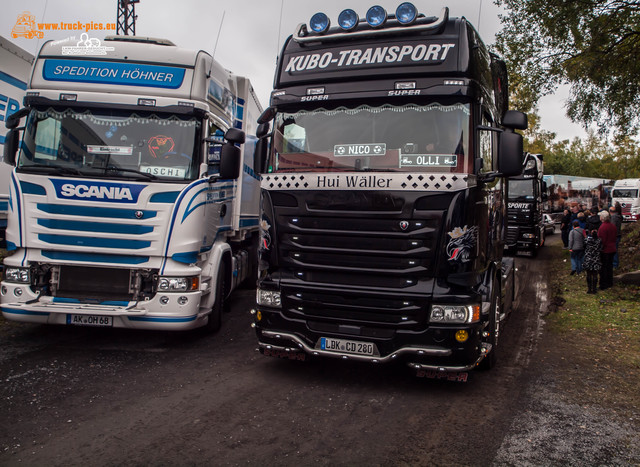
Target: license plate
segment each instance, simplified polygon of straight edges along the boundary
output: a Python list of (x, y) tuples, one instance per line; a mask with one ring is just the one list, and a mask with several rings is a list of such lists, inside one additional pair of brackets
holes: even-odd
[(321, 337), (320, 342), (320, 349), (322, 350), (339, 353), (347, 353), (352, 354), (373, 356), (376, 348), (375, 344), (367, 342), (345, 340), (333, 338)]
[(67, 324), (71, 325), (86, 326), (105, 327), (109, 327), (113, 326), (113, 317), (109, 316), (89, 315), (67, 315)]

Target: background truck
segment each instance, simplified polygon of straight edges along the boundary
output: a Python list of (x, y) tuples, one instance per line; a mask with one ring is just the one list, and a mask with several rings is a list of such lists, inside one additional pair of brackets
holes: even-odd
[(597, 211), (604, 207), (608, 206), (611, 201), (611, 191), (613, 180), (597, 178), (562, 175), (544, 175), (543, 179), (547, 185), (548, 198), (545, 204), (545, 212), (561, 213), (565, 209), (570, 209), (574, 204), (593, 211)]
[[(11, 199), (6, 246), (15, 253), (6, 259), (1, 298), (2, 314), (9, 320), (43, 323), (169, 330), (182, 330), (205, 326), (215, 331), (220, 325), (224, 300), (246, 277), (255, 281), (257, 260), (259, 181), (253, 169), (256, 121), (262, 110), (248, 80), (225, 71), (207, 52), (181, 49), (166, 40), (116, 36), (105, 38), (101, 48), (107, 55), (71, 54), (65, 42), (47, 42), (39, 52), (22, 110), (7, 121), (6, 156), (16, 166), (10, 183)], [(16, 128), (21, 115), (27, 115), (25, 128)]]
[(5, 235), (7, 220), (10, 178), (12, 167), (2, 159), (6, 130), (4, 123), (7, 117), (19, 110), (25, 93), (33, 61), (33, 56), (0, 35), (0, 249), (5, 247)]
[(545, 237), (545, 228), (543, 216), (543, 203), (547, 200), (546, 184), (543, 180), (543, 156), (539, 154), (527, 154), (524, 167), (522, 173), (514, 177), (509, 177), (508, 182), (507, 213), (508, 224), (507, 237), (505, 248), (510, 252), (526, 255), (535, 256), (539, 248), (543, 246)]
[(617, 202), (619, 202), (622, 208), (622, 212), (623, 220), (629, 222), (634, 222), (640, 219), (640, 179), (622, 179), (614, 182), (611, 197), (611, 202), (613, 206)]
[[(267, 155), (261, 160), (262, 184), (260, 263), (254, 326), (261, 351), (266, 355), (305, 360), (307, 355), (377, 362), (404, 360), (422, 376), (436, 373), (463, 374), (479, 365), (487, 367), (494, 365), (501, 323), (511, 307), (514, 260), (503, 257), (506, 228), (506, 177), (521, 173), (523, 161), (522, 137), (512, 130), (526, 128), (526, 114), (508, 110), (507, 66), (487, 50), (474, 28), (465, 18), (450, 18), (446, 7), (437, 17), (420, 15), (412, 4), (403, 3), (392, 16), (375, 6), (366, 13), (368, 24), (352, 10), (342, 11), (338, 27), (330, 28), (327, 15), (315, 14), (308, 25), (301, 24), (284, 45), (278, 62), (270, 106), (260, 118), (258, 152)], [(273, 121), (272, 132), (264, 128)]]

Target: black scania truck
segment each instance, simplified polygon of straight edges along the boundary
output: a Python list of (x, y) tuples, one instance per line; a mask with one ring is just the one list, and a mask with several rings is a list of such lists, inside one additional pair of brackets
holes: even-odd
[(512, 130), (527, 128), (526, 114), (508, 110), (506, 65), (488, 51), (470, 22), (463, 18), (450, 18), (447, 7), (437, 17), (420, 15), (410, 3), (403, 3), (393, 16), (374, 6), (362, 20), (352, 9), (341, 12), (337, 28), (330, 27), (327, 15), (317, 14), (286, 40), (278, 62), (270, 106), (259, 119), (261, 137), (256, 152), (262, 172), (261, 238), (256, 309), (252, 311), (260, 350), (265, 355), (304, 360), (308, 356), (334, 357), (379, 363), (402, 359), (423, 376), (458, 378), (477, 366), (494, 365), (500, 325), (512, 303), (513, 269), (502, 260), (506, 227), (506, 177), (521, 173), (523, 160), (522, 137)]
[(538, 249), (543, 246), (545, 239), (545, 233), (543, 215), (543, 202), (547, 200), (546, 184), (543, 180), (543, 156), (539, 154), (527, 154), (522, 173), (516, 176), (510, 177), (508, 182), (507, 213), (508, 224), (506, 242), (505, 246), (508, 252), (531, 256), (536, 256)]

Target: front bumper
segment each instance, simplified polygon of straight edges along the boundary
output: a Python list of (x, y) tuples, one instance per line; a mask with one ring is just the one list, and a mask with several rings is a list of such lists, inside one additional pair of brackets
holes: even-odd
[[(395, 361), (402, 361), (417, 370), (451, 372), (467, 371), (475, 368), (491, 352), (491, 345), (482, 341), (482, 334), (485, 325), (483, 322), (471, 324), (432, 326), (420, 331), (397, 331), (383, 339), (370, 336), (331, 333), (312, 329), (303, 321), (287, 319), (281, 313), (260, 308), (261, 320), (256, 319), (253, 325), (256, 331), (260, 351), (265, 355), (302, 360), (305, 355), (375, 363), (387, 363)], [(375, 355), (362, 355), (332, 350), (323, 350), (319, 344), (322, 337), (341, 339), (375, 344), (377, 351)], [(468, 339), (463, 343), (456, 341), (455, 335), (460, 329), (468, 332)]]
[[(91, 303), (78, 300), (35, 295), (29, 286), (2, 281), (0, 285), (1, 295), (1, 312), (7, 320), (32, 323), (66, 325), (71, 323), (71, 316), (111, 317), (112, 321), (109, 327), (147, 330), (161, 330), (176, 331), (193, 329), (206, 324), (207, 316), (200, 311), (201, 291), (181, 294), (165, 294), (168, 298), (167, 303), (160, 303), (158, 293), (152, 300), (141, 302), (113, 302)], [(183, 296), (187, 297), (186, 303), (180, 304), (177, 299)]]

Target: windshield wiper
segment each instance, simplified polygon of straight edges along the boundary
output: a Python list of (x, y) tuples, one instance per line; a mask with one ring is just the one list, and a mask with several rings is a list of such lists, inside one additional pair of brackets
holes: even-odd
[(156, 180), (157, 178), (155, 175), (145, 172), (140, 171), (135, 169), (131, 169), (123, 168), (115, 166), (108, 166), (104, 168), (105, 173), (117, 171), (118, 172), (123, 172), (132, 173), (143, 176), (149, 180)]
[(23, 165), (18, 168), (27, 170), (32, 169), (47, 169), (45, 171), (52, 174), (63, 175), (77, 175), (86, 176), (86, 174), (79, 170), (75, 168), (71, 167), (53, 166), (44, 164), (33, 164), (29, 165)]

